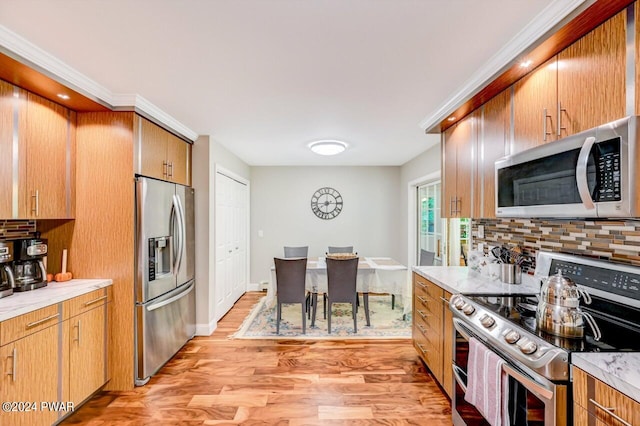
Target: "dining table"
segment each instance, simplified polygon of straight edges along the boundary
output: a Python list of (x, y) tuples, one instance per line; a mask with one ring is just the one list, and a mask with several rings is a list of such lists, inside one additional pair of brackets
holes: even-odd
[[(394, 295), (401, 300), (403, 309), (399, 315), (404, 318), (411, 310), (411, 272), (409, 268), (394, 259), (387, 257), (359, 257), (356, 281), (356, 289), (358, 293), (363, 293), (366, 303), (369, 293)], [(327, 292), (328, 285), (326, 263), (326, 257), (308, 257), (305, 280), (305, 289), (317, 299), (317, 294), (322, 294)], [(275, 266), (270, 269), (270, 279), (267, 290), (266, 301), (268, 306), (275, 305), (277, 292)], [(366, 324), (370, 326), (368, 318)]]

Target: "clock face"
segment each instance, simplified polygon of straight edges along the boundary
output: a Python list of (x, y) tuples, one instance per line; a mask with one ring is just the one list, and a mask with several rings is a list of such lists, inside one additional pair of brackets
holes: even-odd
[(335, 218), (341, 211), (343, 206), (343, 201), (342, 197), (338, 191), (329, 187), (324, 187), (319, 189), (312, 195), (311, 202), (311, 209), (317, 217), (327, 220)]

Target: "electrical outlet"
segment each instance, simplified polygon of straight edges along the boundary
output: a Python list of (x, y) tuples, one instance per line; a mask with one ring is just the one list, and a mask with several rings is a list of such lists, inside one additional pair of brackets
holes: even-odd
[(484, 225), (479, 225), (478, 228), (478, 238), (482, 239), (485, 238)]

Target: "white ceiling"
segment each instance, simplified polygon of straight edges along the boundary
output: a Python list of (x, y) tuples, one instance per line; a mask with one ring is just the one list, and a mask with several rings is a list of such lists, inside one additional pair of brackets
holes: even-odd
[[(425, 134), (418, 124), (442, 105), (544, 8), (561, 0), (107, 0), (1, 0), (0, 23), (114, 93), (139, 94), (197, 133), (210, 136), (251, 165), (401, 165), (439, 141), (439, 136)], [(351, 149), (338, 157), (321, 157), (310, 152), (305, 145), (317, 139), (337, 139), (347, 142)]]

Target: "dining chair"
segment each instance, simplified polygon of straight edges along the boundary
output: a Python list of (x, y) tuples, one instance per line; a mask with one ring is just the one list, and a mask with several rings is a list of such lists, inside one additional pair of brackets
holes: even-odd
[(282, 304), (301, 303), (302, 307), (302, 332), (306, 335), (306, 312), (309, 305), (309, 296), (305, 288), (305, 281), (307, 262), (307, 258), (284, 259), (274, 258), (276, 278), (277, 304), (277, 320), (276, 333), (279, 334), (279, 330), (282, 313)]
[(354, 323), (354, 333), (357, 333), (357, 321), (356, 308), (358, 295), (356, 289), (356, 281), (358, 265), (358, 257), (350, 259), (326, 259), (327, 269), (328, 288), (327, 297), (327, 311), (328, 333), (331, 334), (332, 303), (351, 303), (352, 315)]
[(341, 246), (343, 247), (335, 246), (328, 246), (328, 250), (327, 253), (353, 253), (353, 246)]
[(299, 246), (295, 247), (291, 246), (284, 246), (284, 257), (286, 258), (290, 258), (307, 257), (308, 255), (308, 246)]
[(421, 249), (420, 252), (419, 266), (430, 266), (434, 265), (435, 254), (434, 252)]

